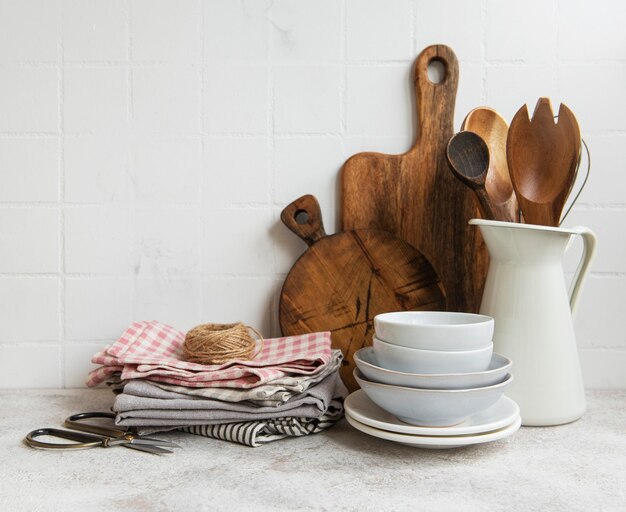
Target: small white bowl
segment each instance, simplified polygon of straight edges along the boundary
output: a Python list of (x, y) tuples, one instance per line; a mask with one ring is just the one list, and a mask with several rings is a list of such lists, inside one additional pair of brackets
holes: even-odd
[(377, 360), (372, 347), (363, 347), (353, 354), (353, 358), (356, 365), (368, 380), (385, 384), (426, 389), (464, 389), (484, 387), (494, 385), (503, 381), (512, 366), (511, 360), (497, 353), (493, 353), (490, 364), (485, 371), (477, 372), (438, 374), (422, 374), (401, 372), (382, 368)]
[(510, 373), (502, 383), (491, 386), (472, 389), (452, 390), (429, 390), (396, 386), (372, 382), (364, 378), (359, 369), (355, 367), (354, 376), (361, 388), (373, 402), (406, 423), (422, 426), (444, 427), (459, 424), (470, 416), (488, 408), (499, 400), (513, 379)]
[(494, 318), (485, 315), (456, 312), (422, 311), (405, 311), (380, 314), (374, 317), (375, 334), (382, 341), (411, 348), (426, 350), (455, 351), (473, 350), (483, 348), (489, 344), (492, 340), (494, 329)]
[(409, 373), (433, 374), (478, 372), (486, 370), (489, 365), (493, 351), (493, 342), (480, 349), (463, 351), (443, 351), (414, 349), (388, 343), (373, 336), (373, 349), (380, 366), (387, 369)]

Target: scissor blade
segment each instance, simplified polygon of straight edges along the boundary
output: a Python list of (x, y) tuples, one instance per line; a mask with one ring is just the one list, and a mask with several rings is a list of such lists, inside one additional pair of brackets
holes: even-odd
[(154, 454), (169, 454), (173, 453), (172, 451), (152, 445), (140, 444), (136, 444), (134, 441), (123, 444), (124, 447)]
[(133, 443), (150, 445), (159, 446), (165, 446), (169, 447), (180, 448), (181, 446), (175, 443), (168, 441), (151, 438), (145, 437), (135, 437), (132, 441)]

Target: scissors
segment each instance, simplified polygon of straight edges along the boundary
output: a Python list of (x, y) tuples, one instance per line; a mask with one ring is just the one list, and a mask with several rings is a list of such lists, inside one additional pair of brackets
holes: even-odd
[[(72, 415), (65, 420), (64, 426), (72, 430), (67, 430), (52, 428), (43, 428), (37, 429), (27, 434), (25, 441), (29, 446), (44, 449), (82, 449), (98, 447), (109, 447), (120, 446), (156, 454), (174, 453), (162, 447), (181, 447), (174, 443), (142, 436), (136, 434), (130, 430), (116, 428), (114, 424), (115, 414), (107, 412), (86, 412)], [(46, 442), (35, 439), (41, 436), (50, 436), (77, 442), (73, 443), (64, 443)], [(102, 425), (83, 420), (98, 419), (97, 418), (111, 420)]]

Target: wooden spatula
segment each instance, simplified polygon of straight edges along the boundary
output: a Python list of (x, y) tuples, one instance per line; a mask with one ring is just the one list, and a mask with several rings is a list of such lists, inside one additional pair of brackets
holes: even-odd
[(522, 211), (524, 222), (558, 227), (562, 210), (575, 178), (581, 147), (581, 139), (579, 126), (573, 112), (564, 104), (560, 105), (558, 119), (556, 123), (549, 98), (539, 98), (531, 120), (526, 105), (521, 107), (512, 120), (507, 137), (507, 159), (512, 182)]

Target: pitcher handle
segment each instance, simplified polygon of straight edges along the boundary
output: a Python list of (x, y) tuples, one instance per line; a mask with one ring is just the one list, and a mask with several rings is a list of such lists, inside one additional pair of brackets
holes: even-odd
[(570, 308), (573, 316), (578, 300), (578, 298), (587, 274), (596, 249), (597, 239), (595, 235), (589, 228), (581, 226), (570, 228), (572, 232), (581, 236), (583, 240), (583, 251), (582, 256), (571, 283), (569, 293), (569, 298)]

